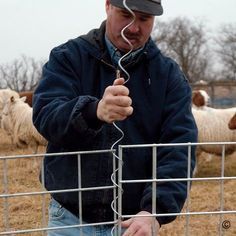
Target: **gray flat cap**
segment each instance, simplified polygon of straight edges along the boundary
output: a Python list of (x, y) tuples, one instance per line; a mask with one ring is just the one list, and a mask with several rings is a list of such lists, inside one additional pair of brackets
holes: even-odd
[[(126, 3), (128, 7), (135, 11), (137, 11), (145, 13), (152, 15), (156, 15), (158, 16), (163, 14), (163, 9), (161, 4), (161, 0), (126, 0)], [(125, 8), (123, 4), (123, 0), (110, 0), (111, 4), (117, 7), (121, 8)]]

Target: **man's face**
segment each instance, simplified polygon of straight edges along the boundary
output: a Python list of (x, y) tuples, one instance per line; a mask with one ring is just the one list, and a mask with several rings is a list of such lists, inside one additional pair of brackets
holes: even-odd
[[(129, 44), (122, 38), (121, 33), (122, 29), (126, 26), (133, 20), (133, 16), (125, 9), (118, 8), (111, 5), (109, 0), (106, 0), (106, 10), (107, 16), (106, 29), (106, 33), (108, 37), (115, 46), (121, 51), (126, 52), (130, 50)], [(153, 27), (154, 21), (154, 16), (139, 12), (134, 12), (136, 17), (135, 21), (130, 27), (126, 29), (124, 33), (126, 37), (130, 42), (133, 46), (134, 50), (144, 46), (150, 36)]]

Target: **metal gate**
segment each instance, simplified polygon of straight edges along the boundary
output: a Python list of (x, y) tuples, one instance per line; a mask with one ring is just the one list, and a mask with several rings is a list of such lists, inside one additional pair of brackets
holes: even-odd
[[(153, 217), (162, 216), (178, 216), (174, 222), (167, 225), (162, 226), (160, 232), (160, 236), (169, 235), (236, 235), (236, 195), (231, 194), (230, 190), (236, 189), (236, 167), (235, 163), (236, 155), (229, 160), (225, 153), (225, 146), (231, 144), (236, 144), (236, 143), (194, 143), (172, 144), (129, 145), (119, 146), (118, 154), (114, 156), (114, 150), (104, 150), (81, 152), (46, 154), (26, 155), (4, 156), (0, 157), (0, 165), (2, 184), (0, 188), (0, 235), (46, 235), (46, 231), (66, 228), (77, 227), (82, 228), (88, 225), (111, 225), (113, 228), (111, 235), (120, 235), (120, 220), (134, 216), (122, 214), (122, 185), (147, 182), (152, 184), (152, 213)], [(78, 192), (78, 198), (80, 203), (82, 200), (82, 191), (90, 191), (103, 190), (105, 189), (113, 189), (114, 198), (111, 207), (114, 212), (114, 220), (110, 222), (106, 222), (94, 224), (86, 224), (82, 222), (83, 217), (82, 208), (79, 209), (79, 216), (80, 220), (77, 225), (64, 227), (50, 228), (47, 227), (47, 209), (50, 193), (69, 192)], [(75, 155), (76, 153), (78, 160), (78, 188), (74, 189), (65, 189), (53, 191), (45, 191), (42, 177), (42, 186), (38, 180), (38, 167), (41, 166), (42, 176), (45, 170), (41, 164), (44, 156), (49, 156), (52, 158), (56, 155)], [(113, 153), (113, 165), (112, 184), (109, 186), (103, 186), (87, 188), (82, 188), (80, 179), (81, 161), (81, 155), (86, 156), (87, 154), (106, 153), (109, 152)], [(164, 146), (185, 146), (188, 150), (188, 162), (186, 178), (174, 179), (157, 179), (156, 166), (158, 160), (157, 149)], [(156, 208), (157, 203), (155, 195), (158, 190), (156, 183), (168, 181), (186, 181), (188, 196), (184, 207), (181, 213), (156, 214)], [(153, 166), (151, 179), (144, 179), (124, 180), (122, 177), (122, 169), (123, 161), (122, 156), (125, 149), (133, 149), (152, 148), (152, 158)], [(217, 160), (219, 165), (219, 169), (218, 173), (211, 173), (207, 176), (190, 176), (191, 147), (201, 145), (222, 145), (222, 154)], [(228, 168), (232, 168), (231, 172), (226, 172), (226, 163)], [(199, 192), (199, 195), (194, 196), (194, 192)], [(210, 184), (205, 186), (201, 189), (202, 184)], [(214, 163), (217, 159), (216, 158), (209, 163)], [(228, 161), (233, 162), (232, 166)], [(208, 203), (204, 207), (204, 203)]]

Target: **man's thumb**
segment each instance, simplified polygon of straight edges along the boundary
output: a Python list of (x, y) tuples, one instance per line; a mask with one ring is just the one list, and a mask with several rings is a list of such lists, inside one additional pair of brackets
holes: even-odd
[(115, 79), (113, 83), (113, 85), (123, 85), (125, 81), (124, 78), (117, 78), (119, 79)]

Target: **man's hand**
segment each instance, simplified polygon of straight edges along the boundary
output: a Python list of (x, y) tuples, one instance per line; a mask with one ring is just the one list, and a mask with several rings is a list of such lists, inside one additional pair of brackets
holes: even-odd
[(137, 214), (138, 215), (149, 215), (151, 216), (134, 217), (122, 222), (121, 225), (123, 228), (127, 228), (127, 229), (123, 235), (124, 236), (157, 236), (160, 228), (160, 226), (157, 220), (153, 217), (152, 217), (150, 213), (145, 211), (142, 211)]
[(99, 101), (97, 109), (97, 118), (108, 123), (111, 123), (115, 121), (120, 121), (124, 120), (133, 113), (132, 102), (131, 98), (129, 96), (129, 91), (127, 87), (123, 85), (124, 83), (124, 78), (120, 78), (115, 80), (112, 86), (108, 86), (105, 90), (105, 91), (101, 100)]

